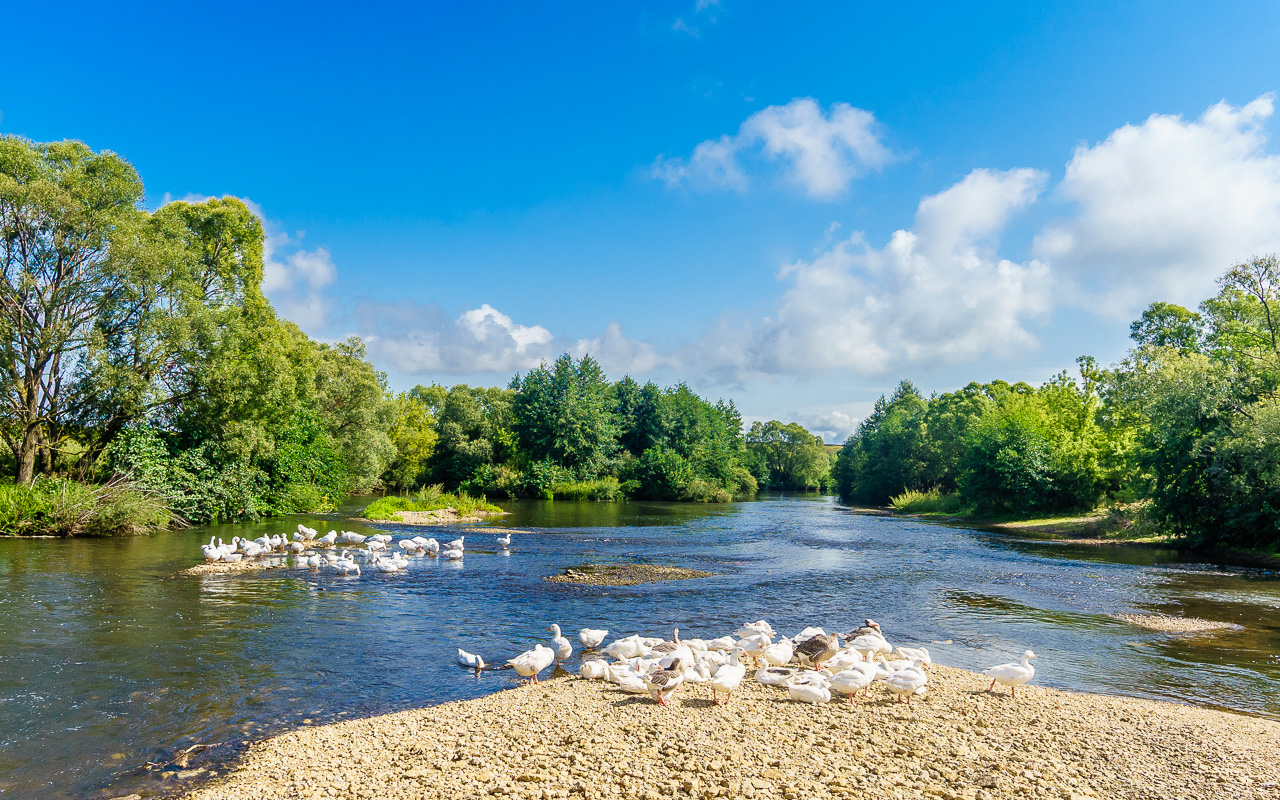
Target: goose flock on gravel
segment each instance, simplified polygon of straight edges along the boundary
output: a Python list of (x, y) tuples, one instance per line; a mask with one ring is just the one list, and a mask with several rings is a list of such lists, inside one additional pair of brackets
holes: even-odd
[[(880, 682), (899, 701), (912, 705), (914, 698), (926, 694), (929, 666), (933, 663), (927, 648), (890, 645), (877, 622), (868, 618), (864, 625), (846, 634), (829, 634), (819, 627), (807, 627), (793, 637), (781, 637), (765, 619), (745, 624), (733, 634), (713, 639), (681, 639), (677, 627), (669, 639), (633, 635), (615, 640), (601, 649), (609, 631), (585, 628), (577, 636), (587, 654), (578, 671), (582, 678), (612, 682), (628, 693), (647, 694), (663, 706), (684, 685), (706, 684), (716, 704), (728, 704), (750, 672), (760, 684), (784, 689), (791, 700), (822, 704), (842, 695), (853, 705), (856, 695), (869, 696), (874, 683)], [(551, 646), (540, 644), (508, 661), (507, 665), (532, 684), (538, 683), (538, 674), (552, 665), (565, 663), (573, 654), (573, 644), (554, 623), (548, 629), (553, 635)], [(994, 666), (982, 672), (993, 680), (988, 692), (998, 683), (1009, 687), (1016, 700), (1016, 687), (1030, 681), (1036, 671), (1029, 661), (1037, 656), (1028, 649), (1020, 661)], [(477, 671), (490, 668), (479, 655), (458, 649), (457, 663)]]
[[(364, 535), (348, 531), (331, 531), (322, 536), (315, 529), (299, 524), (291, 540), (282, 534), (261, 537), (253, 541), (235, 536), (229, 544), (213, 536), (201, 549), (207, 563), (232, 563), (244, 560), (261, 560), (276, 566), (290, 565), (300, 569), (331, 569), (343, 575), (361, 575), (361, 567), (356, 556), (363, 557), (365, 569), (383, 573), (397, 572), (408, 566), (410, 556), (461, 560), (464, 556), (464, 536), (443, 544), (432, 538), (417, 536), (393, 542), (393, 537), (386, 534)], [(503, 552), (509, 549), (512, 536), (509, 532), (497, 538), (497, 543)]]

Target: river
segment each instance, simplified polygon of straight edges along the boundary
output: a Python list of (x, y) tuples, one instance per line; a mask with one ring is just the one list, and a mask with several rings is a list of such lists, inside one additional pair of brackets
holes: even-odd
[[(547, 625), (664, 635), (677, 625), (685, 637), (720, 635), (761, 616), (791, 635), (808, 623), (844, 631), (870, 615), (894, 642), (928, 645), (936, 661), (972, 669), (1014, 659), (1029, 647), (1039, 654), (1036, 683), (1069, 689), (1162, 698), (1280, 719), (1280, 576), (1270, 572), (1202, 564), (1169, 549), (1062, 545), (901, 519), (851, 514), (824, 496), (781, 496), (725, 505), (512, 502), (499, 525), (537, 529), (514, 537), (509, 554), (496, 551), (493, 534), (470, 531), (463, 562), (415, 558), (406, 572), (345, 577), (329, 572), (285, 570), (197, 577), (176, 574), (201, 560), (199, 546), (210, 538), (290, 532), (301, 522), (321, 529), (451, 536), (418, 528), (357, 522), (358, 503), (330, 515), (301, 516), (128, 538), (94, 540), (0, 539), (0, 798), (79, 798), (172, 792), (197, 769), (218, 771), (245, 743), (284, 729), (481, 695), (514, 684), (511, 671), (475, 676), (452, 663), (459, 646), (497, 663), (549, 637)], [(627, 588), (597, 588), (545, 583), (542, 578), (578, 563), (652, 559), (716, 572), (707, 579)], [(1109, 615), (1136, 610), (1195, 616), (1244, 626), (1212, 636), (1175, 636), (1133, 627)], [(146, 768), (169, 763), (192, 744), (218, 744), (193, 755), (189, 770)]]

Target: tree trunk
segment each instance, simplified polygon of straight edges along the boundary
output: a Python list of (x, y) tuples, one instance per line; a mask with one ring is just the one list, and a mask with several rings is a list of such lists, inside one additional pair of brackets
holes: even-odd
[(36, 457), (39, 447), (41, 427), (38, 422), (30, 422), (26, 427), (17, 460), (17, 469), (14, 482), (19, 485), (30, 484), (34, 477), (36, 462)]

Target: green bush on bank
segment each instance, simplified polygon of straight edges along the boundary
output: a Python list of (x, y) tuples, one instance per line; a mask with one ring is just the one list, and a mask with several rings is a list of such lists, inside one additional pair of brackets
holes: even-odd
[(945, 494), (937, 487), (932, 487), (926, 491), (908, 490), (890, 499), (890, 506), (899, 512), (920, 514), (935, 513), (957, 513), (961, 508), (961, 498), (955, 494)]
[(98, 536), (140, 533), (165, 527), (177, 521), (161, 497), (121, 480), (95, 486), (69, 480), (39, 477), (30, 485), (0, 484), (0, 535), (27, 535)]
[(397, 512), (424, 512), (452, 508), (461, 516), (467, 516), (477, 511), (486, 511), (493, 512), (502, 511), (499, 507), (489, 502), (483, 497), (473, 497), (464, 492), (452, 493), (444, 492), (440, 485), (432, 485), (424, 488), (414, 495), (408, 496), (388, 496), (380, 498), (369, 504), (364, 513), (365, 518), (373, 520), (394, 521)]

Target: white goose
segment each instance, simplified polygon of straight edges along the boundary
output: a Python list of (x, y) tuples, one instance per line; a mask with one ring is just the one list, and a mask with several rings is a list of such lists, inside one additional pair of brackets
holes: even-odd
[(709, 685), (712, 690), (713, 700), (717, 705), (721, 704), (718, 696), (718, 692), (726, 692), (725, 704), (730, 703), (732, 692), (738, 689), (746, 672), (746, 666), (740, 662), (739, 657), (740, 650), (735, 649), (731, 654), (728, 662), (718, 668), (712, 676)]
[(838, 693), (848, 695), (849, 704), (854, 704), (854, 696), (857, 692), (868, 690), (874, 679), (874, 668), (864, 662), (860, 666), (867, 669), (854, 668), (842, 670), (835, 673), (829, 678), (829, 685), (832, 690)]
[(561, 634), (561, 630), (558, 624), (553, 624), (546, 629), (553, 633), (553, 642), (555, 646), (555, 659), (557, 664), (568, 659), (572, 656), (573, 648), (570, 640), (565, 637)]
[(333, 546), (337, 538), (337, 531), (331, 531), (323, 536), (316, 539), (315, 543), (327, 547)]
[(213, 536), (211, 536), (209, 543), (201, 546), (201, 550), (206, 560), (212, 562), (216, 562), (221, 560), (223, 556), (223, 552), (218, 547)]
[(898, 645), (897, 651), (903, 658), (912, 661), (921, 660), (926, 667), (933, 664), (931, 657), (927, 648), (923, 647), (915, 648)]
[(1031, 680), (1035, 673), (1034, 667), (1030, 665), (1029, 660), (1038, 657), (1030, 650), (1026, 650), (1020, 662), (1013, 662), (995, 666), (981, 671), (985, 675), (992, 678), (992, 682), (987, 691), (993, 691), (996, 683), (1010, 686), (1012, 695), (1016, 700), (1016, 686), (1024, 684)]
[(773, 666), (783, 666), (787, 664), (792, 660), (795, 650), (794, 644), (791, 639), (784, 638), (777, 642), (768, 646), (763, 649), (760, 654), (764, 661)]
[(367, 537), (358, 533), (349, 531), (341, 533), (341, 537), (344, 542), (355, 544), (360, 544), (364, 542)]
[(791, 678), (786, 684), (790, 700), (816, 704), (829, 702), (831, 698), (831, 689), (826, 678), (816, 673), (802, 673)]
[(923, 669), (923, 662), (918, 660), (909, 667), (895, 671), (885, 682), (889, 690), (900, 700), (905, 696), (909, 706), (914, 695), (924, 693), (924, 688), (929, 679)]
[(785, 686), (789, 680), (796, 675), (797, 670), (789, 667), (777, 667), (765, 666), (759, 668), (755, 674), (756, 681), (763, 685), (772, 686)]
[(481, 656), (470, 653), (460, 648), (457, 651), (457, 663), (461, 666), (467, 667), (473, 669), (477, 675), (486, 668), (486, 664)]
[(504, 536), (497, 538), (497, 542), (502, 550), (508, 549), (511, 541), (511, 535), (509, 532)]
[(608, 633), (608, 629), (594, 629), (584, 628), (579, 631), (578, 637), (580, 642), (585, 649), (591, 650), (597, 648), (604, 640)]
[(535, 684), (539, 682), (537, 677), (538, 673), (549, 666), (555, 658), (555, 652), (541, 644), (537, 644), (534, 649), (524, 652), (507, 662), (509, 663), (521, 677), (528, 678), (531, 684)]
[(464, 558), (464, 551), (461, 549), (455, 548), (451, 548), (443, 551), (440, 555), (449, 560), (459, 560)]
[(590, 680), (599, 680), (606, 677), (608, 670), (608, 666), (602, 659), (594, 658), (583, 662), (578, 672), (582, 678)]

